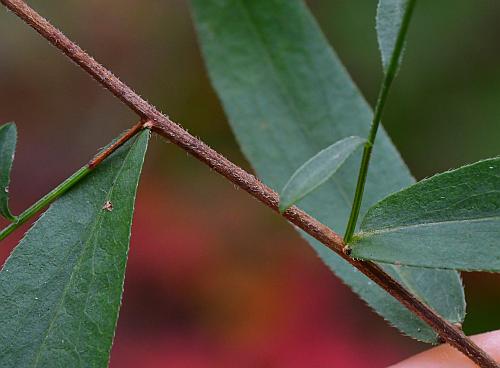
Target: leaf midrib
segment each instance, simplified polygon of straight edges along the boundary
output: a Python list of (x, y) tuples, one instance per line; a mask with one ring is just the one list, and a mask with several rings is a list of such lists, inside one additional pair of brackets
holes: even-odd
[(421, 228), (446, 225), (453, 224), (470, 223), (483, 222), (496, 221), (500, 221), (500, 216), (485, 216), (487, 217), (475, 218), (462, 219), (456, 220), (452, 220), (437, 222), (426, 222), (422, 223), (405, 225), (393, 227), (386, 227), (381, 229), (362, 231), (356, 234), (356, 238), (363, 238), (383, 234), (396, 232), (409, 229)]

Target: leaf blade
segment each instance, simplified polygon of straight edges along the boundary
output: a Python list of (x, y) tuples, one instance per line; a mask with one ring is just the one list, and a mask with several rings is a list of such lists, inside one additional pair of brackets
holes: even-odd
[(17, 139), (17, 130), (14, 123), (8, 123), (0, 126), (0, 215), (9, 220), (15, 220), (15, 216), (11, 212), (9, 206), (9, 195), (8, 195), (12, 165), (14, 157)]
[[(143, 131), (133, 142), (125, 145), (106, 160), (89, 176), (53, 204), (29, 231), (6, 262), (0, 274), (0, 366), (52, 367), (55, 361), (61, 366), (84, 366), (103, 367), (107, 366), (121, 298), (135, 194), (149, 135)], [(113, 202), (113, 211), (103, 208), (108, 201)]]
[[(377, 38), (381, 55), (382, 63), (384, 71), (387, 71), (393, 54), (401, 27), (404, 15), (408, 4), (408, 0), (379, 0), (377, 8), (376, 22)], [(400, 64), (402, 59), (403, 54), (402, 52), (397, 63)]]
[(434, 176), (388, 197), (378, 203), (369, 210), (362, 223), (361, 230), (352, 246), (353, 253), (356, 257), (374, 259), (391, 263), (397, 262), (410, 265), (475, 271), (500, 271), (500, 185), (500, 157), (485, 160)]
[[(367, 136), (372, 112), (324, 37), (315, 21), (301, 0), (260, 0), (248, 1), (236, 0), (193, 0), (192, 4), (193, 16), (210, 78), (221, 101), (242, 150), (260, 177), (273, 188), (282, 188), (299, 163), (312, 156), (321, 149), (346, 136)], [(435, 343), (438, 339), (432, 330), (367, 278), (323, 245), (301, 232), (328, 267), (367, 302), (374, 310), (405, 333), (423, 341)], [(350, 212), (360, 155), (354, 154), (338, 171), (334, 177), (300, 203), (302, 208), (333, 229), (344, 229)], [(415, 182), (382, 128), (374, 150), (361, 214), (371, 205), (390, 193), (410, 185)], [(461, 319), (464, 317), (465, 304), (460, 278), (456, 272), (448, 271), (442, 273), (427, 269), (408, 268), (409, 277), (417, 283), (426, 277), (441, 280), (460, 301)], [(449, 305), (440, 311), (443, 316), (452, 320), (456, 314), (456, 305)], [(386, 269), (393, 270), (395, 266), (387, 265)]]
[(281, 192), (279, 208), (281, 213), (313, 191), (333, 176), (336, 172), (353, 152), (367, 141), (357, 136), (351, 136), (343, 139), (322, 150), (312, 157), (297, 169), (286, 184)]

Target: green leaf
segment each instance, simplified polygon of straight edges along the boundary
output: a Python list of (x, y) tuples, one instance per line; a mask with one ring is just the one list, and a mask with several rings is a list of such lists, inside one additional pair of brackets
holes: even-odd
[[(398, 35), (400, 31), (404, 15), (408, 4), (408, 0), (379, 0), (377, 9), (376, 22), (377, 37), (383, 65), (384, 71), (387, 71), (395, 48)], [(400, 64), (403, 53), (402, 52), (398, 62)]]
[(353, 136), (339, 141), (322, 150), (303, 164), (292, 176), (283, 189), (280, 195), (280, 203), (279, 208), (282, 213), (288, 208), (306, 196), (332, 177), (350, 155), (360, 146), (367, 141), (362, 138)]
[(10, 256), (0, 273), (0, 367), (107, 367), (112, 342), (122, 295), (124, 274), (129, 246), (131, 222), (134, 208), (135, 195), (150, 132), (145, 131), (117, 151), (71, 190), (51, 205), (26, 235)]
[(363, 220), (361, 227), (362, 232), (357, 234), (351, 246), (355, 257), (418, 266), (467, 270), (500, 271), (500, 158), (496, 157), (434, 176), (386, 198), (370, 209)]
[[(265, 183), (276, 189), (281, 189), (300, 164), (322, 149), (347, 136), (367, 136), (372, 112), (321, 32), (315, 21), (301, 0), (192, 0), (193, 14), (209, 74), (244, 153)], [(436, 335), (431, 329), (375, 284), (322, 244), (304, 235), (326, 264), (376, 311), (407, 334), (423, 341), (436, 342)], [(344, 229), (351, 209), (361, 154), (356, 152), (347, 160), (334, 177), (301, 201), (302, 208), (333, 229)], [(388, 266), (386, 270), (398, 275), (398, 279), (413, 290), (421, 290), (422, 299), (426, 300), (444, 317), (453, 322), (462, 321), (466, 310), (460, 278), (456, 272)], [(376, 143), (367, 183), (362, 213), (370, 206), (389, 194), (411, 185), (414, 181), (383, 129)], [(445, 285), (448, 297), (444, 298), (434, 290)]]
[(15, 220), (15, 218), (10, 211), (8, 201), (9, 197), (8, 195), (10, 179), (10, 175), (15, 152), (17, 137), (17, 131), (14, 123), (8, 123), (0, 126), (0, 215), (9, 220)]

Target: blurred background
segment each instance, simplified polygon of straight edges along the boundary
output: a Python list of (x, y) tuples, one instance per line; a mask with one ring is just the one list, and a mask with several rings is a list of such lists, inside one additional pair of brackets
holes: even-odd
[[(426, 348), (390, 328), (347, 288), (322, 263), (291, 226), (176, 147), (158, 138), (152, 140), (139, 190), (123, 304), (111, 360), (111, 367), (339, 367), (383, 367)], [(419, 179), (440, 171), (499, 154), (500, 117), (500, 48), (496, 47), (500, 31), (500, 3), (492, 0), (419, 0), (412, 23), (403, 67), (395, 84), (384, 119), (385, 126), (415, 176)], [(0, 8), (0, 123), (15, 121), (20, 133), (10, 192), (13, 210), (17, 214), (89, 160), (97, 150), (137, 120), (133, 114), (7, 10)], [(208, 82), (191, 23), (187, 0), (44, 0), (33, 0), (29, 3), (156, 106), (238, 164), (250, 169), (237, 147), (219, 103)], [(332, 44), (370, 103), (374, 102), (382, 75), (374, 28), (376, 0), (310, 0), (309, 5)], [(465, 274), (468, 309), (465, 332), (474, 333), (500, 328), (500, 277), (490, 274)], [(23, 228), (5, 242), (0, 249), (2, 262), (28, 227)]]

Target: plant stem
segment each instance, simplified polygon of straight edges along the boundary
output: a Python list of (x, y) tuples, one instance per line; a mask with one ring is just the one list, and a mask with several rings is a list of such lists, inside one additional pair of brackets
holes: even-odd
[(141, 120), (121, 135), (120, 137), (101, 152), (94, 157), (87, 165), (91, 170), (98, 166), (105, 159), (115, 151), (146, 126), (150, 127), (150, 122)]
[(92, 170), (86, 165), (80, 169), (35, 203), (17, 217), (15, 222), (13, 222), (0, 232), (0, 241), (4, 239), (44, 208), (53, 202), (80, 181)]
[(344, 237), (344, 240), (347, 244), (351, 240), (356, 228), (362, 202), (371, 156), (377, 133), (387, 98), (393, 81), (397, 72), (408, 28), (415, 4), (415, 0), (409, 0), (407, 4), (395, 45), (392, 55), (380, 88), (368, 138), (364, 148), (352, 207)]
[(25, 223), (43, 209), (49, 205), (73, 187), (97, 167), (100, 163), (141, 130), (149, 123), (141, 121), (122, 134), (122, 136), (94, 157), (88, 164), (81, 168), (43, 197), (15, 218), (16, 220), (0, 231), (0, 241), (4, 239)]
[[(101, 84), (144, 119), (149, 119), (148, 127), (188, 152), (269, 207), (279, 214), (279, 197), (277, 193), (249, 173), (233, 163), (200, 140), (190, 134), (156, 109), (69, 39), (61, 32), (21, 0), (0, 0), (5, 5)], [(381, 287), (434, 329), (442, 339), (466, 355), (481, 367), (499, 367), (492, 358), (471, 340), (459, 329), (444, 319), (412, 294), (377, 265), (371, 262), (354, 260), (344, 253), (345, 244), (342, 237), (297, 207), (293, 206), (282, 215), (288, 220), (322, 243), (356, 268)]]

